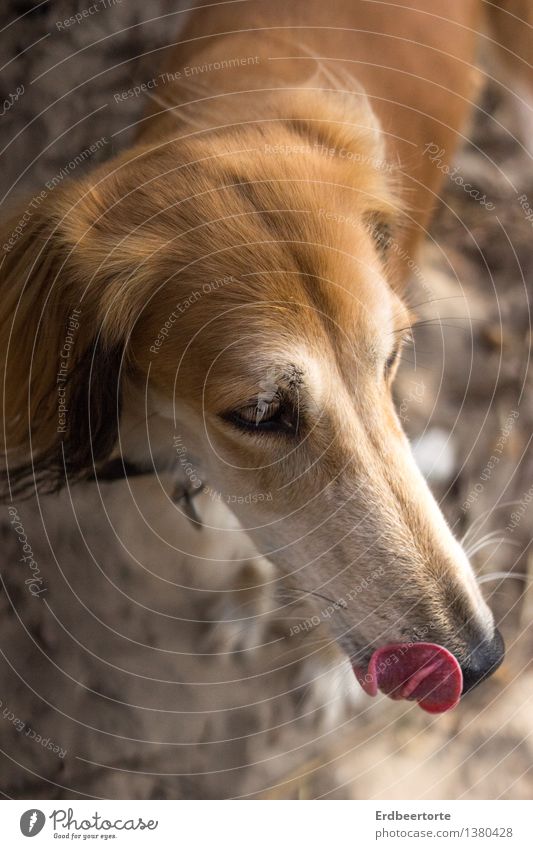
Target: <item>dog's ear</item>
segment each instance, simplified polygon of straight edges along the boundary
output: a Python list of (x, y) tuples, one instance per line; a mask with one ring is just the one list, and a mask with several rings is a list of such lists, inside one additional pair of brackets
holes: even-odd
[[(2, 375), (3, 458), (6, 467), (7, 495), (13, 497), (37, 486), (44, 491), (54, 491), (69, 481), (91, 476), (95, 466), (110, 455), (117, 438), (121, 382), (129, 368), (127, 353), (128, 324), (117, 297), (128, 271), (115, 256), (106, 261), (116, 242), (95, 228), (114, 201), (87, 179), (35, 197), (5, 223), (0, 234), (0, 352)], [(131, 318), (133, 308), (130, 301), (126, 311)]]

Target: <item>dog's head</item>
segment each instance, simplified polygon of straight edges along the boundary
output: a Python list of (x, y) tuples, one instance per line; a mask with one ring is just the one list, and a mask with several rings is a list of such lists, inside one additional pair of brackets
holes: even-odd
[[(339, 643), (363, 665), (380, 645), (428, 639), (449, 649), (459, 660), (469, 687), (500, 663), (501, 643), (464, 551), (453, 536), (414, 461), (391, 399), (391, 387), (411, 317), (403, 299), (397, 266), (398, 209), (376, 124), (365, 110), (356, 121), (344, 102), (335, 102), (326, 116), (314, 94), (267, 122), (161, 140), (122, 155), (86, 179), (53, 192), (16, 233), (15, 218), (5, 231), (3, 336), (11, 481), (25, 483), (35, 473), (47, 481), (90, 475), (115, 447), (120, 407), (119, 384), (135, 388), (146, 402), (127, 414), (146, 418), (149, 436), (153, 414), (168, 422), (168, 442), (152, 449), (172, 456), (175, 433), (191, 464), (201, 458), (201, 473), (231, 506), (260, 549), (303, 589), (339, 601), (329, 621)], [(29, 443), (34, 462), (12, 474)]]

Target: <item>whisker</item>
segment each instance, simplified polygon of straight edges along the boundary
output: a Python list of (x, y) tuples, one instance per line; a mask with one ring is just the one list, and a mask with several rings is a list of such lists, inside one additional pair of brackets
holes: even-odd
[(525, 573), (507, 572), (500, 571), (486, 574), (481, 576), (477, 578), (477, 583), (480, 584), (486, 583), (494, 580), (515, 579), (527, 581), (529, 580), (529, 576)]
[(486, 533), (486, 534), (471, 543), (471, 545), (476, 545), (481, 542), (490, 537), (493, 536), (504, 533), (504, 528), (500, 528), (502, 529), (495, 529)]
[(504, 502), (501, 504), (493, 506), (482, 512), (472, 523), (467, 529), (460, 541), (461, 545), (464, 545), (468, 536), (473, 533), (477, 532), (480, 528), (478, 527), (479, 523), (484, 524), (497, 509), (501, 509), (513, 506), (520, 503), (520, 499), (515, 499)]
[(414, 367), (415, 370), (422, 370), (430, 372), (435, 370), (433, 366), (424, 366), (415, 360), (408, 359), (402, 357), (402, 361)]
[(488, 319), (474, 318), (463, 318), (455, 316), (449, 316), (447, 317), (428, 319), (423, 319), (408, 326), (390, 331), (390, 335), (397, 335), (404, 332), (411, 331), (419, 327), (441, 327), (455, 329), (467, 332), (472, 328), (462, 327), (458, 325), (444, 323), (445, 321), (456, 320), (463, 320), (471, 322), (475, 321), (480, 322), (488, 323)]
[[(344, 608), (347, 606), (345, 601), (341, 599), (336, 601), (326, 596), (314, 591), (292, 587), (283, 587), (278, 594), (281, 600), (286, 600), (283, 597), (284, 594), (289, 603), (296, 601), (305, 600), (307, 596), (311, 595), (339, 607)], [(289, 594), (294, 593), (293, 599)]]
[[(470, 557), (482, 548), (491, 543), (497, 541), (501, 542), (506, 541), (505, 533), (505, 529), (496, 529), (471, 542), (469, 546), (465, 548), (465, 553)], [(513, 540), (506, 540), (511, 544), (515, 545), (518, 543)]]
[[(408, 299), (405, 299), (405, 303), (409, 310), (413, 310), (417, 309), (422, 306), (433, 303), (437, 303), (437, 302), (455, 299), (464, 299), (464, 296), (458, 295), (460, 296), (448, 296), (437, 298), (433, 298), (414, 304), (409, 303)], [(393, 313), (392, 318), (395, 318), (403, 311), (399, 310), (397, 312)]]
[(431, 298), (413, 305), (412, 304), (408, 304), (409, 309), (416, 309), (427, 304), (435, 303), (448, 300), (459, 299), (463, 300), (465, 299), (464, 295), (459, 295), (455, 296), (447, 296), (436, 298)]
[(520, 545), (517, 541), (513, 540), (508, 540), (504, 537), (494, 537), (496, 538), (488, 539), (481, 543), (477, 544), (474, 548), (467, 552), (467, 556), (471, 557), (478, 553), (489, 545), (495, 543), (501, 544), (506, 542), (510, 545), (512, 545), (520, 547)]

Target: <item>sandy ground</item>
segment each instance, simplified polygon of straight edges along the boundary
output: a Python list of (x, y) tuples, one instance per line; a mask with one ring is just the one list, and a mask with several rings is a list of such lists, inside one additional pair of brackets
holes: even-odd
[[(217, 544), (207, 536), (201, 566), (186, 555), (193, 531), (178, 525), (166, 491), (152, 480), (84, 488), (15, 505), (48, 589), (42, 600), (31, 598), (22, 580), (21, 550), (6, 508), (1, 516), (0, 735), (2, 793), (12, 797), (210, 798), (227, 796), (373, 798), (528, 798), (532, 791), (531, 630), (533, 598), (526, 576), (531, 576), (533, 396), (531, 392), (529, 295), (533, 276), (533, 230), (520, 196), (533, 197), (533, 172), (529, 155), (519, 142), (521, 121), (513, 98), (493, 84), (486, 89), (457, 162), (460, 174), (491, 202), (490, 211), (450, 178), (426, 250), (414, 272), (413, 302), (430, 322), (415, 329), (415, 348), (407, 353), (396, 391), (400, 414), (453, 529), (465, 540), (508, 645), (508, 658), (497, 674), (449, 715), (433, 719), (414, 707), (359, 696), (339, 656), (312, 640), (287, 638), (288, 620), (271, 616), (262, 594), (234, 592), (242, 583), (271, 582), (271, 574), (211, 561)], [(176, 10), (176, 3), (125, 1), (62, 32), (56, 24), (72, 14), (74, 3), (45, 3), (4, 32), (0, 49), (3, 63), (34, 45), (3, 69), (2, 100), (24, 83), (25, 91), (3, 117), (1, 189), (11, 196), (38, 190), (89, 145), (103, 139), (92, 161), (110, 156), (127, 144), (145, 105), (139, 97), (117, 102), (113, 95), (152, 75), (175, 20), (156, 17)], [(258, 614), (257, 634), (230, 621)], [(8, 20), (35, 4), (10, 1)]]

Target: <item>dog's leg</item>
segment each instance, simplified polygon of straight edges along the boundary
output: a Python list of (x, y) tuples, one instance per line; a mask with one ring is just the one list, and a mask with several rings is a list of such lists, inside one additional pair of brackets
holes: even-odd
[(514, 92), (521, 130), (521, 141), (531, 155), (533, 155), (533, 3), (529, 0), (500, 0), (495, 4), (487, 4), (487, 11), (491, 37), (503, 70), (503, 82)]
[(492, 31), (491, 36), (496, 44), (502, 61), (515, 77), (521, 80), (533, 90), (533, 5), (530, 0), (499, 0), (499, 2), (487, 4), (487, 12), (490, 26)]

